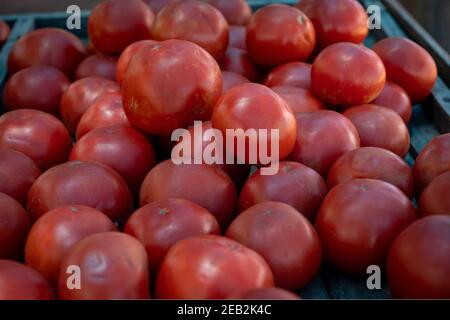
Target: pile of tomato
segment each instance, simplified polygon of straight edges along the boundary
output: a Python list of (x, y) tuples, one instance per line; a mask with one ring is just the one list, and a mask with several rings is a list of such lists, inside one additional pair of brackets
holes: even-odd
[[(431, 56), (417, 44), (405, 38), (382, 39), (371, 50), (362, 44), (368, 33), (366, 11), (356, 0), (303, 0), (296, 6), (273, 4), (252, 12), (245, 0), (146, 0), (105, 0), (92, 10), (88, 24), (89, 41), (87, 45), (65, 29), (41, 28), (25, 34), (13, 45), (8, 58), (8, 77), (3, 90), (4, 113), (0, 122), (0, 299), (179, 299), (243, 298), (298, 299), (297, 291), (311, 282), (325, 264), (354, 277), (367, 277), (367, 267), (377, 265), (386, 273), (392, 296), (400, 298), (450, 298), (450, 134), (439, 135), (427, 144), (411, 169), (403, 159), (410, 147), (409, 123), (413, 104), (428, 98), (437, 78), (437, 67)], [(247, 158), (240, 164), (175, 164), (170, 158), (173, 130), (191, 127), (196, 120), (203, 120), (202, 129), (279, 129), (279, 171), (273, 175), (262, 175), (261, 166), (250, 166)], [(206, 146), (210, 137), (194, 137)]]

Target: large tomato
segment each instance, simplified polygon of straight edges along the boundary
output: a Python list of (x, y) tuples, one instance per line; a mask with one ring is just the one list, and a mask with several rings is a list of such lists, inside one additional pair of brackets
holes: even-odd
[(271, 89), (274, 91), (284, 100), (294, 113), (303, 112), (311, 112), (326, 109), (323, 103), (313, 95), (311, 91), (305, 89), (294, 87), (287, 87), (272, 87)]
[(420, 197), (419, 206), (419, 212), (421, 216), (432, 215), (450, 215), (450, 170), (433, 179), (431, 183), (426, 187)]
[(411, 101), (408, 95), (404, 89), (398, 85), (392, 82), (387, 81), (383, 89), (378, 97), (370, 103), (372, 104), (385, 107), (391, 109), (401, 116), (405, 123), (409, 123), (412, 113), (412, 108)]
[(231, 25), (247, 25), (252, 15), (252, 11), (248, 3), (244, 0), (205, 0), (210, 4), (217, 8), (223, 15), (227, 21)]
[(222, 71), (223, 82), (222, 93), (223, 94), (233, 87), (245, 83), (249, 83), (250, 81), (245, 77), (240, 74), (233, 72), (226, 71)]
[(249, 300), (297, 300), (302, 299), (294, 293), (280, 288), (272, 287), (267, 287), (265, 288), (252, 289), (241, 293), (233, 295), (230, 299)]
[(93, 54), (95, 55), (91, 55), (82, 61), (78, 66), (76, 70), (74, 78), (78, 80), (79, 79), (89, 77), (94, 77), (103, 78), (115, 81), (117, 60), (117, 57), (113, 56), (109, 56), (97, 54)]
[(310, 64), (302, 62), (291, 62), (286, 64), (278, 66), (271, 71), (267, 76), (264, 82), (265, 85), (269, 87), (284, 86), (296, 87), (306, 89), (310, 89), (311, 79), (311, 70), (312, 66)]
[(260, 77), (260, 72), (256, 66), (251, 60), (247, 52), (241, 49), (231, 47), (227, 49), (227, 50), (224, 56), (219, 60), (219, 64), (221, 68), (221, 70), (226, 71), (234, 72), (242, 75), (248, 79), (253, 82), (257, 82)]

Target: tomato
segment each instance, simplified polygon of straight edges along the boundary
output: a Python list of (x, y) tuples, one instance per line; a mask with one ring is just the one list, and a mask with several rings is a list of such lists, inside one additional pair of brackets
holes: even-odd
[(381, 180), (389, 183), (395, 186), (405, 193), (411, 199), (414, 195), (414, 185), (412, 169), (409, 166), (402, 158), (388, 150), (374, 147), (363, 147), (344, 154), (334, 163), (329, 172), (327, 180), (328, 186), (330, 188), (353, 179), (365, 178)]
[(413, 169), (414, 177), (417, 191), (419, 195), (427, 185), (436, 177), (442, 173), (450, 170), (450, 133), (433, 138), (425, 147), (424, 147), (416, 159)]
[(29, 190), (34, 182), (41, 173), (39, 169), (31, 158), (20, 152), (10, 149), (0, 148), (0, 192), (7, 194), (19, 202), (22, 206), (26, 206), (27, 197)]
[(327, 110), (322, 110), (309, 113), (298, 113), (295, 115), (297, 122), (297, 135), (295, 145), (288, 159), (302, 163), (318, 172), (325, 177), (333, 164), (340, 156), (350, 151), (357, 149), (360, 145), (360, 141), (358, 133), (354, 125), (347, 118), (336, 112)]
[(264, 82), (265, 85), (269, 87), (284, 86), (296, 87), (306, 89), (310, 89), (311, 75), (311, 65), (303, 62), (292, 62), (279, 66), (273, 69), (267, 76)]
[(227, 21), (231, 25), (247, 25), (252, 15), (252, 11), (248, 3), (244, 0), (207, 0), (207, 2), (218, 9), (223, 15)]
[(9, 26), (5, 21), (1, 20), (0, 21), (0, 44), (1, 46), (4, 42), (5, 43), (9, 36), (10, 32), (10, 28)]
[(321, 248), (319, 239), (313, 227), (305, 217), (292, 207), (286, 204), (278, 202), (263, 202), (255, 205), (241, 213), (232, 223), (226, 232), (226, 236), (258, 252), (267, 262), (273, 272), (276, 286), (288, 289), (294, 289), (302, 287), (312, 280), (319, 270), (321, 259)]
[(32, 159), (41, 170), (44, 171), (56, 165), (66, 161), (72, 147), (72, 142), (69, 134), (64, 126), (58, 119), (51, 115), (37, 110), (23, 109), (7, 112), (0, 117), (0, 147), (12, 149), (23, 153)]
[(79, 63), (83, 60), (87, 52), (81, 40), (71, 33), (62, 29), (50, 28), (41, 28), (32, 31), (21, 37), (13, 46), (8, 57), (8, 73), (12, 74), (22, 69), (32, 66), (37, 66), (44, 65), (54, 67), (65, 73), (69, 77), (71, 77)]
[(381, 92), (385, 84), (386, 76), (386, 72), (382, 61), (373, 51), (360, 45), (349, 43), (339, 43), (330, 46), (323, 50), (315, 60), (312, 66), (311, 77), (311, 87), (314, 94), (325, 103), (337, 106), (350, 106), (368, 103), (376, 98)]
[[(117, 232), (104, 232), (91, 235), (78, 242), (65, 256), (61, 264), (58, 285), (58, 295), (61, 300), (100, 300), (123, 299), (146, 299), (150, 297), (149, 288), (149, 277), (147, 255), (143, 246), (134, 238), (126, 234)], [(68, 267), (75, 265), (81, 269), (80, 276), (81, 289), (75, 290), (69, 289), (67, 285), (70, 275), (66, 271)]]
[(417, 44), (406, 38), (386, 38), (374, 45), (373, 49), (380, 57), (386, 67), (387, 75), (387, 79), (401, 86), (407, 92), (413, 103), (419, 102), (424, 99), (430, 94), (437, 79), (437, 66), (430, 54), (424, 49)]
[(253, 82), (259, 81), (260, 73), (258, 69), (251, 60), (248, 54), (245, 50), (229, 47), (225, 54), (219, 62), (220, 67), (224, 71), (228, 71), (237, 73), (242, 75), (247, 78)]
[(412, 108), (411, 101), (408, 95), (404, 89), (396, 84), (392, 82), (386, 82), (385, 86), (378, 97), (370, 103), (372, 104), (389, 108), (396, 112), (403, 119), (406, 124), (410, 121), (412, 113)]
[(305, 13), (311, 20), (314, 26), (316, 32), (318, 48), (320, 49), (339, 42), (350, 42), (358, 44), (363, 42), (368, 34), (368, 16), (363, 6), (357, 0), (302, 0), (296, 6)]
[(410, 138), (408, 129), (401, 117), (398, 114), (391, 110), (386, 108), (373, 105), (362, 105), (348, 109), (343, 115), (350, 119), (357, 129), (361, 140), (361, 146), (369, 146), (383, 148), (391, 151), (403, 158), (408, 152), (410, 145)]
[(62, 95), (67, 89), (70, 84), (69, 79), (61, 72), (57, 69), (45, 66), (35, 66), (20, 70), (16, 73), (6, 82), (3, 93), (3, 102), (6, 110), (25, 109), (37, 109), (55, 115), (59, 115), (59, 107)]
[(164, 7), (157, 15), (152, 28), (152, 33), (153, 39), (158, 40), (178, 39), (192, 42), (200, 46), (213, 56), (217, 60), (223, 56), (228, 46), (229, 38), (229, 27), (227, 22), (218, 9), (204, 2), (189, 0), (171, 3)]
[(229, 90), (230, 89), (236, 86), (241, 84), (250, 82), (247, 78), (237, 73), (233, 72), (226, 71), (222, 71), (223, 82), (222, 93), (223, 94)]
[(239, 212), (244, 211), (258, 203), (269, 201), (273, 201), (282, 202), (290, 205), (296, 209), (311, 221), (313, 221), (321, 203), (327, 192), (326, 184), (320, 175), (312, 169), (299, 163), (286, 161), (280, 162), (278, 174), (272, 175), (261, 175), (260, 169), (251, 175), (245, 184), (240, 194), (239, 201)]
[(193, 43), (181, 40), (168, 40), (157, 45), (140, 50), (133, 58), (128, 66), (123, 85), (124, 108), (130, 123), (152, 134), (171, 134), (174, 129), (191, 125), (194, 120), (208, 120), (211, 115), (212, 109), (221, 94), (223, 83), (219, 66), (211, 56), (200, 47)]
[[(231, 89), (222, 96), (215, 106), (211, 120), (214, 128), (221, 130), (222, 134), (226, 136), (226, 129), (242, 129), (245, 131), (248, 129), (265, 129), (270, 131), (267, 134), (267, 153), (271, 155), (271, 129), (279, 130), (279, 159), (282, 160), (287, 157), (294, 145), (295, 141), (296, 124), (293, 113), (284, 101), (270, 89), (262, 85), (250, 83), (240, 85)], [(248, 160), (249, 151), (253, 153), (258, 150), (250, 150), (250, 143), (246, 143), (246, 160)], [(236, 132), (235, 141), (244, 135)], [(257, 145), (262, 144), (257, 137), (258, 142)], [(233, 144), (237, 147), (237, 141)], [(260, 156), (258, 156), (258, 162), (260, 162)], [(242, 157), (240, 160), (245, 161)], [(234, 150), (227, 150), (230, 152)]]
[(152, 10), (156, 15), (164, 6), (165, 6), (170, 3), (176, 2), (181, 0), (143, 0)]
[(128, 217), (132, 209), (132, 201), (130, 193), (124, 180), (113, 170), (106, 166), (97, 163), (93, 163), (78, 161), (72, 161), (61, 165), (51, 168), (40, 176), (31, 187), (28, 198), (28, 211), (32, 219), (36, 220), (47, 212), (58, 207), (68, 205), (85, 205), (97, 209), (105, 214), (114, 221)]
[(262, 257), (254, 251), (230, 239), (214, 235), (203, 235), (189, 238), (179, 241), (170, 249), (162, 263), (156, 282), (156, 298), (161, 299), (223, 299), (234, 293), (256, 288), (261, 288), (273, 285), (273, 276), (269, 267)]
[(171, 198), (179, 198), (192, 201), (203, 207), (212, 213), (222, 227), (232, 219), (237, 201), (237, 196), (235, 187), (232, 181), (224, 171), (214, 165), (200, 164), (202, 165), (194, 165), (184, 164), (176, 165), (170, 159), (160, 163), (151, 170), (146, 177), (142, 185), (140, 193), (140, 202), (141, 206), (154, 201), (163, 200)]
[(110, 54), (114, 54), (121, 53), (127, 46), (136, 41), (147, 39), (151, 39), (151, 27), (155, 17), (151, 9), (141, 0), (129, 0), (125, 1), (119, 0), (107, 0), (96, 5), (89, 16), (88, 27), (88, 33), (90, 41), (97, 50), (103, 53)]
[(325, 198), (319, 211), (316, 221), (316, 228), (322, 244), (325, 261), (342, 271), (357, 275), (365, 275), (368, 266), (373, 265), (384, 267), (390, 246), (400, 232), (416, 219), (416, 212), (409, 199), (398, 188), (384, 181), (368, 179), (354, 179), (338, 185), (332, 189)]
[(113, 56), (107, 56), (98, 54), (94, 54), (89, 56), (80, 63), (76, 70), (75, 75), (75, 79), (79, 80), (78, 79), (90, 77), (94, 77), (103, 78), (115, 81), (116, 68), (117, 62), (117, 58)]
[(75, 205), (73, 206), (65, 206), (59, 207), (48, 212), (38, 219), (31, 229), (27, 239), (25, 250), (25, 260), (28, 265), (42, 274), (52, 285), (56, 286), (57, 284), (61, 263), (65, 255), (81, 240), (92, 234), (102, 232), (115, 231), (116, 227), (108, 217), (96, 209), (84, 206)]
[(250, 56), (256, 63), (263, 65), (274, 66), (293, 61), (306, 61), (313, 52), (316, 42), (316, 38), (313, 25), (307, 16), (302, 12), (296, 8), (281, 4), (273, 4), (258, 10), (252, 17), (247, 27), (246, 40), (246, 46)]
[(77, 139), (79, 139), (87, 133), (94, 129), (119, 125), (129, 126), (129, 122), (124, 111), (122, 103), (122, 95), (113, 91), (112, 93), (105, 93), (95, 100), (95, 101), (82, 116), (78, 124), (76, 134)]
[(294, 87), (289, 87), (272, 87), (271, 89), (274, 91), (284, 100), (294, 113), (303, 112), (311, 112), (326, 109), (323, 103), (312, 94), (310, 90)]
[(41, 275), (36, 271), (18, 262), (6, 260), (0, 260), (0, 282), (3, 284), (0, 287), (0, 300), (54, 300), (54, 294), (51, 287), (42, 275)]
[(433, 179), (431, 183), (427, 186), (422, 194), (421, 193), (419, 204), (419, 212), (421, 216), (432, 215), (450, 215), (450, 170)]
[(273, 287), (265, 287), (267, 288), (252, 289), (238, 294), (231, 297), (231, 299), (248, 300), (298, 300), (302, 298), (292, 292), (288, 291), (284, 289)]
[(110, 80), (99, 78), (83, 78), (72, 83), (62, 97), (60, 109), (61, 118), (68, 129), (71, 133), (75, 133), (78, 124), (83, 114), (98, 97), (105, 93), (115, 92), (120, 93), (120, 87), (114, 82)]
[(229, 47), (232, 47), (244, 50), (246, 50), (246, 27), (237, 25), (230, 25), (229, 28)]

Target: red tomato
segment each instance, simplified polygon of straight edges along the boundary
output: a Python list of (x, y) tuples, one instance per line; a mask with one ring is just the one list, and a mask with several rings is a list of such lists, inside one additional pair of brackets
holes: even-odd
[(330, 188), (353, 179), (365, 178), (381, 180), (390, 183), (400, 189), (411, 199), (414, 195), (414, 184), (412, 170), (406, 162), (397, 155), (388, 150), (374, 147), (363, 147), (344, 154), (334, 163), (329, 172), (327, 180), (328, 186)]
[(350, 119), (357, 129), (361, 140), (361, 146), (368, 146), (377, 147), (389, 150), (403, 158), (408, 152), (410, 145), (410, 138), (408, 129), (401, 117), (398, 114), (391, 110), (386, 108), (373, 105), (361, 105), (349, 109), (342, 114)]
[(8, 57), (8, 73), (12, 74), (22, 69), (32, 66), (44, 65), (54, 67), (65, 73), (69, 77), (71, 77), (79, 63), (83, 60), (87, 52), (82, 42), (76, 36), (69, 32), (62, 29), (50, 28), (41, 28), (31, 31), (23, 36), (14, 44)]
[(213, 235), (203, 235), (189, 238), (179, 241), (170, 249), (162, 263), (156, 282), (156, 297), (160, 299), (223, 299), (234, 293), (256, 288), (261, 288), (273, 285), (273, 276), (269, 267), (262, 257), (254, 251), (230, 239)]
[(284, 100), (294, 113), (303, 112), (311, 112), (326, 109), (323, 103), (312, 94), (310, 90), (294, 87), (289, 87), (272, 87), (271, 89), (274, 91)]
[(297, 136), (294, 148), (289, 156), (290, 160), (302, 163), (318, 172), (325, 177), (333, 164), (340, 156), (350, 151), (357, 149), (360, 145), (360, 141), (358, 133), (354, 125), (347, 118), (336, 112), (327, 110), (323, 110), (310, 113), (298, 113), (295, 115), (297, 122)]
[(173, 3), (181, 0), (144, 0), (144, 1), (152, 10), (156, 15), (164, 6), (165, 6), (170, 3)]
[(108, 217), (99, 211), (89, 207), (83, 206), (62, 206), (48, 212), (38, 219), (31, 229), (27, 239), (25, 250), (25, 260), (28, 265), (42, 274), (52, 285), (56, 286), (62, 261), (65, 255), (81, 240), (92, 234), (102, 232), (115, 231), (116, 227)]
[(36, 66), (23, 69), (16, 73), (6, 82), (3, 93), (3, 102), (6, 110), (25, 109), (37, 109), (54, 115), (58, 115), (61, 98), (63, 94), (67, 89), (70, 84), (69, 79), (61, 72), (57, 69), (45, 66)]
[[(126, 234), (117, 232), (105, 232), (91, 235), (78, 242), (65, 256), (61, 264), (58, 285), (58, 295), (60, 299), (68, 300), (99, 300), (122, 299), (146, 299), (150, 298), (149, 289), (149, 277), (147, 255), (143, 246), (134, 238)], [(66, 273), (67, 268), (73, 265), (79, 266), (81, 271), (80, 275), (81, 290), (70, 290), (67, 285), (70, 280), (70, 274)]]
[(223, 94), (229, 90), (230, 89), (238, 85), (245, 83), (249, 83), (250, 81), (245, 77), (237, 73), (233, 72), (226, 71), (222, 71), (223, 82), (222, 93)]
[(264, 82), (265, 85), (269, 87), (284, 86), (296, 87), (306, 89), (310, 89), (311, 75), (311, 65), (303, 62), (291, 62), (277, 67), (272, 70), (267, 76)]
[(58, 207), (68, 205), (85, 205), (96, 209), (104, 213), (114, 221), (128, 217), (132, 209), (132, 201), (130, 193), (124, 180), (114, 171), (108, 167), (97, 163), (91, 163), (79, 161), (72, 161), (52, 168), (41, 175), (35, 182), (30, 190), (28, 198), (28, 211), (33, 220), (37, 220), (41, 216), (47, 212)]
[(244, 0), (207, 0), (207, 2), (218, 9), (223, 15), (227, 21), (231, 25), (247, 25), (252, 15), (252, 11), (248, 3)]
[(189, 0), (184, 1), (176, 2), (167, 5), (157, 15), (152, 28), (152, 33), (153, 39), (163, 41), (161, 40), (177, 39), (189, 41), (198, 45), (207, 51), (217, 60), (223, 56), (228, 46), (229, 38), (229, 27), (227, 22), (219, 10), (204, 2)]
[(302, 298), (292, 292), (280, 288), (272, 287), (268, 287), (266, 288), (252, 289), (233, 296), (232, 295), (231, 299), (247, 300), (298, 300)]
[(240, 48), (238, 49), (246, 50), (246, 27), (237, 25), (230, 25), (229, 28), (229, 47)]
[(0, 300), (54, 300), (54, 294), (51, 287), (42, 275), (41, 275), (36, 271), (18, 262), (6, 260), (0, 260), (0, 282), (3, 284), (0, 287)]
[(267, 262), (273, 272), (276, 285), (287, 289), (295, 289), (305, 286), (319, 271), (321, 259), (321, 248), (319, 239), (313, 227), (305, 217), (292, 207), (286, 204), (277, 202), (263, 202), (253, 206), (241, 213), (232, 223), (226, 232), (226, 236), (258, 252)]
[(115, 54), (120, 53), (130, 44), (137, 41), (151, 38), (151, 27), (154, 20), (154, 15), (151, 9), (141, 0), (107, 0), (96, 5), (89, 16), (88, 27), (89, 38), (94, 47), (99, 51), (108, 54)]
[(363, 6), (355, 0), (302, 0), (296, 6), (301, 10), (310, 18), (316, 31), (318, 48), (322, 48), (340, 42), (352, 42), (357, 44), (362, 43), (368, 34), (368, 16)]
[(376, 98), (381, 92), (385, 84), (386, 76), (386, 72), (382, 61), (373, 51), (360, 45), (349, 43), (339, 43), (330, 46), (323, 50), (314, 61), (311, 73), (311, 87), (314, 94), (325, 103), (337, 106), (347, 106), (358, 105), (368, 103)]
[(0, 192), (7, 194), (19, 202), (22, 206), (26, 205), (28, 193), (33, 183), (41, 173), (39, 169), (31, 158), (20, 152), (10, 149), (0, 148)]
[(10, 32), (10, 28), (9, 26), (5, 21), (1, 20), (0, 21), (0, 44), (1, 46), (4, 42), (5, 43), (9, 36)]
[(319, 211), (316, 221), (316, 228), (322, 244), (325, 260), (342, 271), (357, 275), (364, 275), (368, 266), (373, 265), (384, 267), (390, 246), (400, 232), (416, 219), (416, 212), (409, 199), (398, 188), (384, 181), (368, 179), (354, 179), (336, 186), (326, 196)]
[(421, 216), (432, 215), (450, 215), (450, 170), (433, 179), (431, 183), (427, 186), (422, 194), (421, 193), (419, 204), (419, 212)]
[(320, 175), (312, 169), (299, 163), (285, 161), (287, 162), (280, 162), (278, 174), (272, 175), (261, 175), (260, 169), (252, 174), (245, 184), (240, 194), (239, 201), (239, 211), (241, 212), (259, 203), (267, 201), (273, 201), (282, 202), (290, 205), (296, 209), (311, 221), (313, 221), (321, 203), (327, 192), (326, 184)]
[(130, 123), (152, 134), (171, 134), (174, 129), (191, 125), (194, 120), (208, 120), (211, 115), (212, 109), (221, 94), (223, 83), (219, 66), (211, 56), (201, 48), (193, 43), (181, 40), (169, 40), (149, 48), (144, 48), (137, 53), (131, 61), (128, 67), (123, 84), (124, 107)]
[(79, 80), (78, 79), (90, 77), (94, 77), (103, 78), (115, 81), (117, 58), (113, 56), (108, 56), (97, 54), (93, 54), (95, 55), (91, 55), (82, 61), (78, 66), (75, 73), (75, 79)]
[(129, 218), (124, 231), (138, 239), (144, 246), (147, 252), (150, 269), (155, 275), (169, 249), (178, 241), (193, 236), (205, 234), (220, 234), (220, 228), (214, 216), (208, 211), (202, 207), (190, 201), (179, 199), (165, 199), (167, 200), (156, 201), (144, 206), (139, 209)]
[(386, 67), (387, 75), (387, 79), (401, 86), (407, 92), (413, 103), (419, 102), (425, 98), (430, 94), (437, 79), (437, 66), (430, 54), (424, 49), (417, 44), (406, 38), (386, 38), (374, 45), (373, 49), (380, 57)]
[(273, 4), (258, 10), (252, 17), (247, 27), (246, 40), (246, 46), (250, 56), (256, 63), (270, 66), (274, 66), (293, 61), (306, 61), (313, 51), (316, 43), (316, 38), (313, 25), (307, 16), (302, 12), (296, 8), (281, 4)]
[(235, 210), (237, 201), (236, 191), (232, 181), (224, 171), (214, 165), (190, 165), (186, 164), (176, 165), (169, 159), (155, 166), (147, 175), (142, 185), (140, 193), (140, 202), (141, 206), (154, 201), (175, 198), (179, 198), (189, 200), (200, 205), (212, 213), (222, 227), (226, 225), (231, 220)]
[(408, 95), (404, 89), (396, 84), (391, 82), (386, 82), (385, 86), (378, 97), (370, 103), (372, 104), (389, 108), (396, 112), (403, 119), (406, 124), (409, 123), (412, 113), (412, 108), (411, 101)]
[(51, 115), (37, 110), (23, 109), (7, 112), (0, 117), (0, 147), (13, 149), (23, 153), (32, 159), (41, 170), (44, 171), (56, 165), (67, 161), (72, 145), (71, 137), (64, 126), (58, 119)]
[(237, 73), (242, 75), (247, 78), (251, 81), (254, 82), (258, 81), (260, 74), (258, 68), (254, 65), (246, 51), (241, 49), (229, 47), (224, 56), (220, 59), (219, 64), (223, 71), (228, 71)]

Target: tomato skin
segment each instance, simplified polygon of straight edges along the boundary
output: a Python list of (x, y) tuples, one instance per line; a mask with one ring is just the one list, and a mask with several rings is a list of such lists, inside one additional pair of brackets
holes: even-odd
[(42, 172), (56, 165), (67, 161), (72, 145), (71, 137), (62, 123), (56, 117), (38, 110), (26, 109), (21, 109), (8, 112), (4, 114), (0, 117), (0, 147), (5, 148), (9, 148), (23, 153), (29, 157), (34, 161)]
[(54, 286), (56, 286), (59, 274), (61, 263), (64, 257), (79, 241), (88, 236), (95, 233), (111, 231), (115, 231), (116, 228), (112, 221), (104, 214), (97, 210), (86, 206), (75, 205), (73, 206), (63, 206), (52, 210), (43, 215), (32, 227), (28, 236), (25, 249), (25, 258), (26, 264), (39, 272)]
[(240, 74), (248, 79), (253, 82), (257, 82), (260, 77), (260, 72), (256, 66), (251, 60), (248, 54), (245, 50), (229, 47), (224, 56), (220, 59), (219, 63), (221, 70), (226, 71), (234, 72)]
[(130, 0), (126, 1), (118, 0), (107, 0), (96, 5), (89, 16), (88, 25), (88, 32), (89, 38), (93, 46), (99, 51), (106, 54), (116, 54), (120, 53), (130, 44), (137, 41), (151, 38), (151, 27), (155, 17), (152, 11), (146, 4), (139, 0)]
[(207, 2), (218, 9), (223, 15), (227, 21), (231, 25), (243, 25), (243, 26), (247, 25), (252, 15), (252, 11), (248, 3), (244, 0), (207, 0)]
[(274, 66), (294, 61), (306, 61), (313, 52), (316, 42), (316, 38), (313, 25), (307, 16), (302, 12), (296, 8), (280, 4), (274, 4), (262, 8), (255, 12), (250, 21), (247, 27), (246, 40), (246, 46), (249, 54), (253, 61), (261, 65)]
[(42, 275), (33, 269), (28, 267), (23, 264), (14, 261), (6, 260), (0, 260), (0, 281), (2, 285), (0, 288), (0, 300), (54, 300), (54, 294), (51, 287)]
[(170, 249), (162, 263), (156, 282), (156, 298), (161, 299), (224, 299), (236, 292), (265, 287), (273, 285), (273, 275), (268, 265), (258, 253), (230, 239), (214, 235), (203, 235), (189, 238), (179, 241)]
[(442, 215), (432, 215), (418, 220), (405, 229), (397, 238), (391, 247), (389, 254), (387, 266), (387, 272), (389, 287), (394, 297), (405, 299), (450, 299), (450, 283), (447, 278), (450, 273), (450, 261), (448, 257), (450, 256), (450, 217)]
[(384, 181), (368, 179), (355, 179), (335, 186), (326, 196), (319, 211), (316, 221), (316, 228), (321, 241), (325, 260), (340, 270), (344, 272), (356, 275), (365, 275), (367, 266), (374, 265), (384, 267), (389, 249), (398, 234), (416, 219), (416, 212), (409, 199), (398, 188)]
[(0, 21), (0, 44), (1, 46), (4, 42), (5, 43), (9, 36), (10, 32), (10, 28), (9, 26), (5, 21), (1, 20)]
[(16, 73), (6, 82), (3, 94), (3, 102), (6, 110), (25, 109), (37, 109), (55, 115), (59, 115), (59, 107), (62, 95), (71, 83), (65, 74), (54, 68), (45, 66), (35, 66), (20, 70)]
[(246, 27), (237, 25), (230, 25), (229, 28), (229, 47), (232, 47), (244, 50), (246, 50)]
[(222, 71), (223, 84), (222, 91), (222, 95), (230, 89), (238, 85), (245, 83), (249, 83), (250, 81), (245, 77), (237, 73), (233, 72), (226, 71)]
[(433, 179), (431, 183), (426, 187), (420, 197), (419, 206), (419, 213), (421, 216), (434, 215), (450, 215), (450, 170)]
[(200, 47), (193, 43), (181, 40), (169, 40), (148, 48), (144, 48), (135, 55), (128, 66), (123, 85), (123, 90), (124, 107), (130, 123), (152, 134), (170, 135), (173, 130), (190, 125), (196, 120), (208, 120), (211, 115), (212, 109), (221, 94), (223, 82), (219, 66), (213, 58)]
[(271, 89), (274, 91), (284, 100), (294, 113), (303, 112), (311, 112), (326, 109), (325, 105), (318, 99), (314, 96), (310, 90), (306, 90), (301, 88), (291, 87), (272, 87)]
[(252, 289), (238, 294), (231, 297), (228, 299), (251, 300), (299, 300), (302, 298), (292, 292), (280, 288), (274, 287), (268, 287), (266, 288)]
[[(146, 299), (150, 298), (149, 287), (149, 277), (147, 255), (143, 246), (134, 238), (126, 234), (117, 232), (104, 232), (91, 235), (78, 242), (69, 253), (65, 256), (61, 265), (58, 284), (58, 295), (61, 300), (99, 300), (122, 299)], [(71, 290), (67, 288), (67, 278), (71, 275), (66, 273), (67, 267), (77, 265), (81, 270), (81, 290)]]
[(310, 90), (311, 78), (311, 73), (312, 65), (302, 62), (291, 62), (286, 64), (278, 66), (271, 71), (267, 76), (264, 82), (264, 85), (271, 87), (283, 86), (296, 87)]
[(429, 53), (419, 45), (408, 39), (404, 38), (388, 38), (380, 41), (372, 48), (380, 57), (386, 67), (387, 75), (387, 79), (399, 85), (407, 92), (413, 103), (420, 102), (430, 94), (437, 79), (437, 67), (435, 62)]
[(75, 79), (77, 80), (82, 78), (93, 77), (103, 78), (115, 81), (116, 68), (117, 62), (117, 57), (111, 56), (107, 56), (98, 54), (94, 54), (89, 56), (80, 63), (77, 68), (75, 74)]
[(384, 149), (373, 147), (362, 147), (344, 154), (335, 162), (328, 173), (327, 184), (330, 189), (337, 185), (353, 179), (361, 179), (361, 178), (381, 180), (389, 183), (395, 186), (405, 193), (411, 200), (414, 195), (414, 182), (412, 170), (404, 160), (392, 152)]

